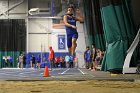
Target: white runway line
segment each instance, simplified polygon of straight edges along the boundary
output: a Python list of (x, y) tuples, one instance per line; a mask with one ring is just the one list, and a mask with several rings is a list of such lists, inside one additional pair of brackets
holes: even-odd
[(70, 71), (70, 68), (68, 69), (61, 73), (61, 74), (65, 74), (69, 69)]
[(78, 69), (83, 75), (85, 74), (82, 70)]
[(40, 73), (40, 75), (43, 75), (43, 73)]

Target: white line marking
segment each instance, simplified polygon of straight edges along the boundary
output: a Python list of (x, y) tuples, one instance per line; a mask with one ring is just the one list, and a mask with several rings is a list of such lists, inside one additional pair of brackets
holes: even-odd
[(78, 69), (82, 74), (85, 74), (82, 70)]
[(70, 71), (70, 68), (68, 69), (61, 73), (61, 74), (65, 74), (69, 69)]
[(40, 75), (43, 75), (43, 73), (40, 73)]
[(57, 69), (49, 69), (50, 73), (51, 72), (55, 70)]

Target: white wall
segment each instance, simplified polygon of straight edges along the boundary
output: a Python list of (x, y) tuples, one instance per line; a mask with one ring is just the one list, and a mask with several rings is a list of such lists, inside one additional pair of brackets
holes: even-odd
[(42, 46), (42, 51), (48, 52), (49, 50), (48, 51), (50, 44), (51, 46), (51, 34), (48, 34), (52, 32), (51, 30), (52, 26), (52, 21), (51, 19), (43, 18), (30, 18), (28, 21), (28, 47), (27, 45), (28, 49), (27, 47), (28, 50), (26, 51), (31, 52), (41, 52), (41, 44)]
[(86, 48), (86, 44), (85, 40), (86, 42), (85, 37), (83, 26), (83, 24), (80, 24), (78, 21), (77, 23), (77, 28), (79, 29), (77, 29), (79, 36), (77, 42), (76, 54), (78, 58), (78, 66), (81, 68), (85, 67), (84, 64), (84, 52)]
[[(48, 50), (48, 43), (50, 39), (49, 39), (47, 34), (29, 34), (29, 41), (27, 42), (29, 42), (28, 46), (29, 52), (41, 52), (41, 50), (43, 53), (44, 49), (45, 48), (46, 53)], [(42, 51), (41, 48), (42, 46)]]
[(51, 32), (52, 28), (52, 20), (48, 18), (29, 18), (28, 22), (29, 20), (28, 26), (30, 27), (28, 29), (30, 34), (31, 33), (46, 33)]

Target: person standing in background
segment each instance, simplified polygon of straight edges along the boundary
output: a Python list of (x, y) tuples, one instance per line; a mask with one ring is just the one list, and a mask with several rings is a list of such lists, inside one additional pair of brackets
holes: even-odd
[(54, 66), (55, 68), (54, 60), (55, 56), (54, 53), (54, 49), (53, 51), (52, 46), (50, 46), (49, 49), (50, 50), (48, 59), (49, 59), (51, 70)]
[(36, 66), (39, 70), (40, 68), (41, 58), (40, 53), (37, 58), (37, 64)]
[(13, 67), (13, 59), (10, 55), (9, 63), (10, 61), (10, 67)]
[(23, 55), (22, 53), (19, 57), (19, 65), (22, 70), (23, 68)]
[(84, 53), (85, 66), (85, 68), (90, 69), (91, 69), (92, 60), (91, 56), (91, 52), (89, 48), (89, 45), (88, 47), (87, 45), (86, 50)]
[(30, 61), (31, 59), (30, 63), (31, 61), (30, 65), (31, 63), (31, 68), (34, 68), (35, 66), (35, 61), (36, 59), (34, 55), (32, 55)]
[(5, 56), (4, 59), (5, 67), (9, 67), (8, 66), (9, 61), (7, 56)]
[(94, 44), (92, 44), (92, 51), (91, 49), (92, 55), (92, 59), (94, 62), (96, 55), (96, 49)]
[(65, 68), (66, 67), (65, 64), (65, 60), (63, 56), (60, 56), (60, 62), (61, 68)]
[(69, 66), (69, 64), (70, 58), (67, 54), (65, 57), (66, 67), (67, 69)]
[(78, 59), (75, 55), (74, 62), (74, 67), (77, 68), (78, 68)]
[(23, 67), (26, 68), (26, 56), (27, 55), (23, 54)]
[(60, 61), (59, 57), (55, 57), (54, 64), (55, 62), (55, 68), (58, 68)]

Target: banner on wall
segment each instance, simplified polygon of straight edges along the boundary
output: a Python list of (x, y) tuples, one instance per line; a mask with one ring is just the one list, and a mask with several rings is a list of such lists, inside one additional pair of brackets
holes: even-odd
[(58, 50), (65, 50), (66, 47), (65, 44), (66, 46), (65, 41), (65, 35), (58, 35)]

